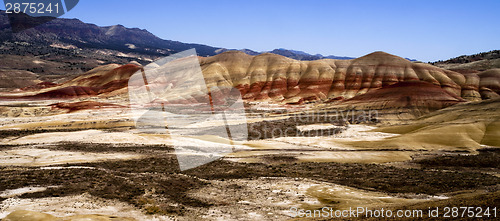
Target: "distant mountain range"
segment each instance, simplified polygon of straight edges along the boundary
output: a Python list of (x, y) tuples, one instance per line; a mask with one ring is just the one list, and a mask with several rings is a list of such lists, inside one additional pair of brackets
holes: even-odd
[[(65, 19), (57, 18), (47, 23), (19, 33), (12, 33), (8, 17), (4, 11), (0, 11), (0, 41), (5, 42), (25, 42), (31, 44), (39, 44), (33, 46), (38, 47), (42, 44), (48, 45), (59, 44), (81, 48), (104, 49), (116, 50), (126, 53), (134, 53), (147, 55), (160, 56), (167, 55), (176, 52), (186, 50), (192, 48), (196, 48), (197, 52), (202, 56), (215, 55), (215, 50), (220, 49), (214, 47), (198, 44), (191, 44), (168, 40), (164, 40), (143, 29), (133, 28), (127, 28), (121, 25), (102, 27), (92, 24), (85, 23), (77, 19)], [(23, 20), (22, 24), (37, 23), (37, 19), (24, 14), (17, 14), (16, 20)]]
[[(257, 52), (249, 49), (245, 49), (237, 50), (253, 56), (265, 53), (271, 53), (280, 55), (291, 58), (297, 60), (302, 60), (306, 61), (309, 60), (330, 59), (346, 60), (355, 59), (355, 57), (337, 56), (333, 55), (325, 56), (321, 54), (317, 54), (313, 55), (305, 52), (304, 51), (292, 50), (281, 48), (277, 49), (275, 49), (271, 51)], [(229, 49), (220, 49), (215, 52), (220, 53), (227, 51), (229, 51)], [(406, 59), (413, 62), (418, 60), (409, 58), (404, 58)]]
[[(189, 49), (195, 48), (199, 56), (212, 56), (230, 50), (228, 49), (215, 47), (199, 44), (194, 44), (162, 39), (144, 29), (134, 28), (127, 28), (121, 25), (102, 27), (92, 24), (85, 23), (77, 19), (65, 19), (59, 18), (52, 20), (47, 23), (19, 33), (13, 33), (10, 26), (9, 18), (5, 12), (0, 10), (0, 54), (28, 55), (41, 56), (52, 61), (62, 61), (66, 57), (75, 57), (75, 56), (98, 59), (106, 63), (124, 63), (124, 60), (135, 60), (140, 63), (145, 64), (157, 58)], [(300, 60), (314, 60), (326, 58), (341, 59), (353, 59), (348, 57), (313, 55), (300, 51), (281, 49), (276, 49), (269, 52)], [(31, 25), (39, 23), (41, 18), (34, 18), (21, 13), (14, 17), (17, 25)], [(239, 50), (251, 55), (257, 55), (266, 52), (258, 52), (248, 49)], [(76, 48), (79, 53), (72, 53)], [(94, 53), (97, 49), (101, 55)]]
[[(265, 53), (271, 53), (280, 55), (291, 58), (297, 60), (310, 60), (329, 59), (338, 59), (342, 60), (355, 59), (354, 57), (332, 56), (334, 55), (326, 56), (324, 56), (320, 54), (313, 55), (302, 51), (292, 50), (281, 48), (277, 49), (275, 49), (271, 51), (258, 52), (248, 49), (244, 49), (238, 50), (250, 55), (257, 55)], [(220, 53), (231, 50), (229, 49), (220, 49), (215, 52)]]

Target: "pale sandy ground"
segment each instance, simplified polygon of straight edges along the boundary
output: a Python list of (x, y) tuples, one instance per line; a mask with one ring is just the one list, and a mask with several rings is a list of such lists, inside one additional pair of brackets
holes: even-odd
[[(347, 129), (341, 133), (326, 137), (283, 137), (271, 139), (249, 141), (245, 144), (255, 149), (248, 151), (241, 151), (230, 154), (226, 156), (229, 160), (244, 162), (266, 162), (259, 157), (272, 155), (287, 156), (292, 156), (303, 162), (328, 162), (351, 163), (377, 163), (398, 162), (410, 160), (414, 152), (408, 151), (382, 151), (361, 149), (352, 147), (344, 144), (343, 141), (373, 141), (380, 140), (398, 135), (396, 134), (377, 132), (372, 132), (376, 127), (361, 125), (349, 125)], [(319, 124), (321, 125), (310, 125), (299, 127), (303, 130), (308, 130), (327, 129), (333, 127), (333, 125)]]
[[(64, 142), (93, 143), (129, 144), (146, 144), (151, 145), (160, 144), (176, 146), (192, 146), (207, 147), (232, 146), (225, 144), (230, 142), (216, 137), (205, 136), (201, 137), (171, 136), (166, 134), (148, 134), (134, 133), (134, 131), (122, 132), (108, 132), (100, 130), (81, 130), (83, 131), (65, 132), (55, 132), (30, 135), (21, 138), (13, 139), (4, 139), (3, 143), (8, 144), (17, 145), (50, 144)], [(248, 148), (238, 143), (236, 143), (238, 148)]]
[(328, 129), (335, 128), (335, 125), (331, 124), (312, 124), (310, 125), (301, 125), (297, 126), (297, 129), (301, 131), (316, 130), (324, 130)]
[[(59, 113), (60, 111), (51, 110), (50, 113), (57, 115), (44, 115), (45, 111), (51, 108), (44, 107), (42, 108), (23, 108), (12, 113), (11, 112), (16, 108), (9, 108), (9, 110), (1, 112), (4, 116), (6, 113), (9, 117), (0, 117), (0, 130), (11, 130), (15, 129), (19, 130), (30, 129), (102, 129), (122, 127), (129, 127), (135, 125), (130, 112), (126, 109), (105, 109), (97, 111), (95, 110), (88, 110), (71, 113)], [(12, 117), (9, 115), (20, 115), (20, 117)]]
[[(0, 205), (0, 219), (4, 219), (9, 214), (15, 211), (23, 210), (34, 211), (43, 211), (43, 213), (59, 217), (64, 217), (80, 215), (101, 214), (106, 214), (106, 217), (114, 216), (119, 217), (132, 217), (140, 221), (153, 221), (174, 220), (170, 217), (164, 216), (154, 216), (146, 215), (141, 211), (131, 205), (115, 200), (104, 199), (92, 196), (88, 194), (82, 194), (82, 195), (62, 197), (55, 197), (35, 199), (10, 198), (4, 201)], [(78, 219), (73, 219), (76, 221), (94, 221), (107, 220), (105, 219), (98, 219), (98, 216)], [(52, 221), (52, 219), (43, 219), (39, 221)], [(29, 219), (21, 219), (18, 221), (24, 221)], [(30, 214), (25, 214), (26, 216)]]
[[(132, 110), (128, 108), (105, 108), (97, 110), (83, 110), (71, 113), (64, 113), (64, 110), (51, 109), (48, 105), (61, 101), (51, 101), (35, 102), (27, 104), (25, 101), (21, 102), (17, 102), (13, 101), (8, 103), (1, 101), (0, 105), (28, 105), (25, 107), (10, 107), (6, 109), (0, 109), (0, 129), (32, 129), (37, 128), (50, 129), (57, 128), (61, 129), (68, 128), (87, 128), (92, 129), (97, 127), (106, 128), (115, 128), (119, 126), (126, 127), (130, 127), (135, 125), (135, 120), (147, 111), (139, 109)], [(246, 118), (240, 114), (227, 114), (227, 124), (232, 125), (236, 125), (246, 123), (251, 123), (266, 120), (275, 120), (286, 119), (288, 116), (270, 117)], [(195, 122), (185, 127), (190, 129), (197, 128), (203, 128), (224, 125), (224, 121), (217, 116), (208, 121)], [(192, 117), (198, 117), (206, 115), (197, 116), (192, 114)]]
[[(108, 200), (84, 194), (76, 196), (58, 197), (31, 199), (9, 198), (0, 204), (0, 218), (5, 218), (9, 213), (20, 210), (41, 211), (45, 213), (59, 217), (64, 217), (87, 214), (106, 214), (106, 216), (132, 217), (138, 220), (192, 220), (199, 216), (207, 220), (286, 220), (294, 217), (294, 213), (290, 210), (293, 206), (297, 208), (318, 209), (325, 207), (331, 207), (335, 209), (344, 209), (358, 206), (380, 208), (397, 205), (399, 206), (436, 199), (440, 197), (422, 195), (403, 198), (403, 197), (362, 190), (350, 187), (306, 179), (284, 178), (270, 178), (228, 180), (224, 181), (210, 181), (212, 185), (188, 193), (192, 197), (205, 200), (215, 205), (208, 209), (181, 217), (154, 216), (146, 215), (132, 206), (115, 200)], [(339, 204), (322, 203), (325, 199), (340, 202)], [(8, 192), (19, 192), (22, 190), (9, 190)], [(237, 184), (240, 188), (229, 188)], [(43, 187), (34, 190), (42, 191)]]
[(378, 163), (401, 162), (411, 160), (411, 156), (416, 153), (409, 151), (331, 151), (302, 151), (298, 150), (294, 151), (283, 151), (269, 150), (267, 151), (242, 151), (233, 153), (226, 155), (226, 159), (237, 162), (258, 163), (266, 162), (266, 160), (260, 158), (267, 156), (286, 156), (295, 157), (298, 161), (305, 162), (326, 162), (349, 163)]
[(41, 166), (56, 165), (70, 163), (84, 163), (111, 160), (119, 160), (138, 159), (144, 157), (137, 154), (115, 153), (111, 154), (99, 153), (72, 152), (68, 151), (57, 151), (45, 149), (27, 148), (18, 148), (15, 149), (0, 151), (0, 166)]
[[(334, 209), (343, 209), (361, 206), (370, 208), (380, 208), (398, 205), (398, 206), (431, 200), (439, 199), (439, 197), (423, 195), (405, 197), (390, 195), (382, 193), (367, 191), (335, 184), (306, 179), (286, 178), (278, 178), (271, 177), (267, 178), (227, 180), (225, 181), (210, 181), (214, 184), (192, 192), (191, 196), (207, 200), (217, 205), (210, 208), (203, 217), (212, 220), (286, 220), (294, 217), (294, 212), (290, 210), (293, 207), (311, 209), (319, 209), (323, 207), (331, 207)], [(331, 202), (338, 201), (338, 204), (333, 204), (323, 203), (325, 199)], [(236, 189), (227, 187), (231, 185), (237, 185), (241, 187)]]
[[(302, 143), (306, 139), (310, 141), (305, 144), (311, 145), (312, 143), (313, 145), (319, 140), (326, 141), (317, 145), (320, 147), (328, 147), (335, 143), (335, 141), (340, 141), (344, 140), (353, 141), (374, 141), (396, 136), (397, 134), (386, 133), (380, 132), (375, 132), (371, 131), (378, 127), (363, 125), (348, 125), (346, 130), (339, 134), (333, 135), (329, 137), (304, 137), (298, 140), (294, 139), (288, 142)], [(314, 129), (327, 129), (333, 127), (333, 125), (320, 124), (322, 125), (313, 125), (301, 126), (305, 129), (313, 130)], [(278, 138), (278, 140), (288, 140), (285, 136), (284, 138)]]
[(27, 193), (32, 193), (45, 191), (48, 188), (46, 187), (23, 187), (23, 188), (8, 190), (6, 190), (2, 192), (0, 192), (0, 197), (3, 198), (10, 198), (21, 195)]
[[(359, 125), (351, 125), (348, 129), (340, 134), (328, 137), (288, 137), (242, 142), (235, 142), (233, 146), (229, 145), (227, 140), (213, 136), (191, 137), (157, 134), (140, 134), (133, 131), (123, 132), (107, 132), (99, 130), (89, 130), (69, 132), (56, 132), (31, 135), (16, 139), (4, 139), (4, 144), (20, 145), (52, 144), (61, 142), (94, 143), (133, 144), (165, 144), (181, 148), (185, 146), (205, 148), (229, 149), (234, 147), (237, 152), (226, 155), (229, 159), (246, 162), (261, 162), (256, 157), (275, 154), (294, 156), (301, 161), (316, 162), (370, 163), (379, 163), (405, 161), (411, 159), (412, 152), (404, 151), (361, 151), (343, 144), (342, 140), (363, 140), (372, 141), (386, 138), (396, 135), (379, 132), (370, 132), (374, 127)], [(0, 159), (10, 158), (5, 165), (17, 160), (25, 164), (30, 163), (29, 156), (22, 158), (14, 151), (0, 153)], [(80, 156), (71, 156), (71, 153), (52, 152), (45, 154), (41, 150), (37, 160), (51, 160), (45, 157), (69, 155), (75, 159)], [(87, 158), (105, 159), (106, 155), (102, 157), (89, 155)], [(110, 158), (126, 158), (127, 156), (110, 156)], [(75, 155), (86, 155), (81, 153)]]
[[(314, 208), (326, 206), (319, 202), (325, 197), (340, 202), (336, 207), (363, 205), (371, 205), (379, 207), (396, 204), (400, 205), (432, 199), (426, 196), (413, 198), (406, 198), (374, 192), (364, 191), (344, 186), (305, 179), (277, 178), (263, 178), (252, 180), (244, 180), (208, 181), (214, 183), (191, 193), (193, 197), (205, 199), (216, 205), (197, 214), (189, 214), (184, 217), (175, 217), (184, 220), (192, 220), (200, 217), (210, 220), (283, 220), (291, 218), (290, 207)], [(134, 130), (123, 132), (112, 132), (93, 129), (79, 131), (36, 134), (23, 137), (12, 137), (1, 140), (1, 144), (23, 145), (14, 149), (0, 151), (0, 165), (27, 166), (43, 166), (39, 169), (49, 168), (56, 169), (58, 164), (110, 160), (120, 160), (143, 157), (141, 155), (130, 153), (87, 153), (67, 151), (54, 151), (43, 148), (43, 146), (63, 142), (128, 144), (164, 144), (176, 146), (205, 147), (231, 147), (225, 139), (213, 136), (196, 137), (174, 136), (163, 134), (147, 134)], [(260, 157), (265, 155), (294, 156), (301, 161), (314, 161), (374, 163), (392, 162), (410, 159), (411, 153), (394, 151), (359, 151), (342, 143), (342, 141), (363, 140), (370, 141), (382, 139), (396, 135), (369, 131), (375, 128), (361, 125), (350, 125), (348, 129), (340, 134), (328, 137), (289, 137), (242, 142), (235, 142), (237, 152), (226, 155), (226, 159), (247, 162), (260, 162)], [(0, 205), (0, 219), (17, 210), (41, 211), (59, 217), (65, 217), (84, 214), (104, 214), (108, 216), (132, 217), (138, 220), (170, 220), (170, 217), (159, 217), (147, 216), (141, 211), (128, 204), (86, 195), (36, 199), (21, 199), (16, 197), (23, 193), (41, 191), (51, 187), (25, 187), (21, 189), (3, 191), (0, 195), (7, 197)], [(67, 114), (10, 118), (0, 118), (0, 129), (53, 128), (85, 128), (125, 126), (132, 124), (130, 112), (122, 109), (111, 109), (95, 111), (83, 111)], [(322, 125), (301, 126), (302, 130), (329, 129), (332, 125)], [(218, 125), (218, 122), (203, 122), (190, 126), (203, 127)], [(230, 118), (229, 124), (240, 124), (241, 120)], [(235, 184), (243, 187), (236, 190), (227, 187)]]
[[(189, 220), (199, 216), (209, 220), (283, 220), (291, 218), (290, 207), (313, 208), (328, 206), (320, 203), (320, 198), (328, 198), (340, 202), (336, 207), (363, 205), (371, 205), (379, 207), (396, 204), (400, 205), (422, 201), (424, 199), (410, 199), (374, 192), (364, 191), (344, 186), (305, 179), (277, 178), (264, 178), (253, 180), (241, 180), (209, 181), (214, 183), (191, 193), (193, 197), (202, 198), (217, 205), (199, 213), (176, 218)], [(0, 165), (17, 165), (46, 166), (41, 168), (58, 168), (50, 165), (72, 162), (87, 162), (114, 159), (127, 159), (142, 156), (123, 153), (86, 153), (66, 151), (53, 151), (45, 149), (36, 149), (37, 145), (42, 148), (44, 144), (52, 144), (62, 142), (86, 142), (90, 140), (95, 143), (180, 144), (200, 147), (209, 146), (219, 146), (226, 142), (214, 137), (194, 137), (168, 136), (161, 134), (143, 134), (128, 132), (108, 132), (97, 130), (86, 130), (82, 131), (36, 134), (9, 140), (6, 144), (31, 145), (35, 148), (19, 148), (0, 152)], [(228, 155), (227, 159), (239, 161), (253, 161), (262, 155), (277, 154), (296, 155), (301, 161), (368, 162), (385, 163), (389, 159), (396, 160), (407, 159), (408, 154), (400, 152), (357, 151), (334, 141), (345, 139), (372, 140), (381, 139), (394, 135), (372, 132), (366, 132), (373, 127), (353, 125), (347, 131), (334, 137), (280, 138), (238, 143), (239, 151)], [(28, 187), (24, 189), (11, 190), (1, 193), (9, 198), (1, 204), (0, 218), (16, 210), (28, 209), (34, 211), (42, 211), (58, 217), (66, 217), (81, 214), (104, 214), (111, 216), (132, 217), (138, 220), (169, 220), (169, 217), (154, 217), (148, 216), (132, 206), (124, 203), (96, 198), (87, 195), (55, 198), (29, 199), (16, 198), (20, 193), (30, 191), (43, 191), (46, 187)], [(233, 189), (224, 187), (235, 184), (243, 187), (235, 192), (224, 192)]]
[[(341, 150), (355, 150), (357, 149), (346, 145), (341, 141), (375, 141), (399, 135), (390, 133), (376, 132), (370, 131), (376, 129), (376, 127), (364, 125), (349, 125), (346, 130), (341, 133), (326, 137), (325, 136), (311, 137), (284, 137), (262, 140), (251, 141), (247, 142), (248, 145), (258, 149), (280, 149), (301, 148)], [(305, 130), (327, 129), (333, 127), (333, 125), (322, 124), (316, 125), (299, 126), (298, 128)]]

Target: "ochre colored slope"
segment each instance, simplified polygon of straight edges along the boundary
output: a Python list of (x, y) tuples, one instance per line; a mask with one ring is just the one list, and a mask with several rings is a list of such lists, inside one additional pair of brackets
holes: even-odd
[(481, 96), (485, 99), (500, 97), (500, 69), (492, 69), (479, 73), (478, 75), (480, 78), (479, 89)]
[(475, 150), (480, 148), (484, 145), (500, 147), (500, 106), (500, 98), (476, 102), (460, 104), (439, 110), (422, 117), (406, 125), (390, 126), (377, 129), (377, 131), (383, 132), (400, 134), (400, 135), (379, 141), (367, 142), (351, 142), (350, 144), (354, 146), (372, 148), (411, 149), (433, 149), (456, 150)]

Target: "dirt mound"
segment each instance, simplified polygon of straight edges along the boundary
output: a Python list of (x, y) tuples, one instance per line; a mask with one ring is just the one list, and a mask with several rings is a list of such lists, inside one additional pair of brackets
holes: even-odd
[(37, 94), (32, 96), (27, 96), (23, 98), (34, 98), (53, 99), (64, 99), (82, 97), (94, 96), (98, 94), (95, 90), (89, 87), (75, 86), (68, 86), (70, 87), (59, 88), (45, 92)]
[(111, 85), (115, 88), (122, 88), (127, 86), (127, 84), (129, 77), (141, 68), (137, 65), (131, 64), (122, 65), (122, 66), (115, 64), (108, 65), (96, 68), (80, 76), (69, 81), (65, 82), (60, 85), (65, 86), (83, 86), (95, 88), (99, 88), (99, 90), (107, 91)]

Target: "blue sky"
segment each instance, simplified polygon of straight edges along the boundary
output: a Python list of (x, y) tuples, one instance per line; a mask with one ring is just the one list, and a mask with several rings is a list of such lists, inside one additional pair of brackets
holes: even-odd
[(442, 60), (465, 54), (472, 54), (496, 49), (500, 49), (500, 1), (495, 0), (485, 1), (434, 0), (402, 1), (367, 1), (275, 0), (260, 1), (216, 0), (209, 1), (179, 0), (146, 0), (142, 1), (122, 0), (81, 0), (77, 7), (62, 17), (69, 18), (77, 18), (85, 22), (105, 26), (121, 24), (127, 27), (136, 27), (146, 29), (161, 38), (228, 48), (247, 48), (258, 51), (265, 51), (277, 48), (285, 48), (304, 51), (314, 54), (349, 56), (358, 57), (376, 51), (383, 51), (400, 56), (413, 58), (424, 61)]

